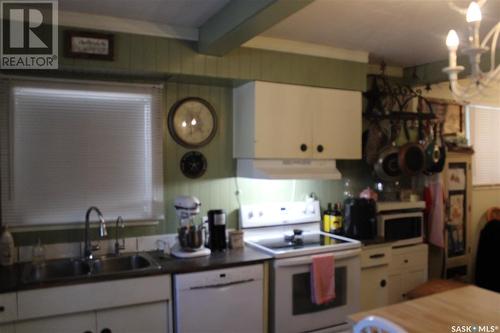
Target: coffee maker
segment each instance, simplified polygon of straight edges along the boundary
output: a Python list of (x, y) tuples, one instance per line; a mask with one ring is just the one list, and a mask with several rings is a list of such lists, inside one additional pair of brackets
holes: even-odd
[(208, 220), (209, 239), (208, 246), (211, 251), (221, 251), (225, 250), (227, 246), (226, 241), (226, 214), (224, 210), (220, 209), (210, 210), (207, 212)]
[(375, 201), (371, 199), (357, 198), (349, 198), (344, 201), (344, 216), (343, 231), (345, 236), (359, 240), (370, 240), (375, 238), (377, 233), (377, 222), (376, 218), (377, 210)]

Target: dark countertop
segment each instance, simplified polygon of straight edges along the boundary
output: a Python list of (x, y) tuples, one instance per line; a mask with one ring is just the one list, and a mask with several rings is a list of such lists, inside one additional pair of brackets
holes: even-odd
[(387, 241), (382, 237), (381, 237), (378, 236), (373, 239), (367, 240), (361, 240), (363, 246), (367, 246), (383, 244), (389, 244), (393, 243), (391, 241)]
[(177, 274), (187, 273), (208, 270), (244, 265), (248, 265), (261, 262), (272, 259), (272, 257), (262, 252), (247, 246), (241, 249), (229, 250), (221, 252), (214, 252), (209, 256), (186, 259), (181, 259), (169, 256), (165, 257), (159, 255), (158, 253), (152, 252), (150, 254), (158, 264), (162, 266), (164, 273)]
[(215, 252), (208, 256), (195, 258), (183, 259), (163, 255), (154, 251), (146, 253), (161, 267), (150, 269), (146, 271), (135, 271), (123, 273), (82, 276), (62, 280), (30, 283), (23, 282), (22, 275), (24, 268), (27, 265), (23, 263), (13, 265), (9, 267), (0, 267), (0, 293), (12, 292), (24, 290), (43, 288), (104, 281), (163, 274), (179, 274), (246, 265), (261, 263), (273, 259), (268, 255), (249, 247), (245, 247), (241, 249), (229, 250), (222, 252)]

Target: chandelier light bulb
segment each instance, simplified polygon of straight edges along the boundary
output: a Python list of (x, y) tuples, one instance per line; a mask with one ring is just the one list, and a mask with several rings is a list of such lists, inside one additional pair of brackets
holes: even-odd
[(480, 7), (477, 2), (473, 1), (472, 1), (469, 6), (466, 15), (466, 21), (469, 23), (482, 21), (482, 16), (481, 12)]
[(448, 48), (449, 51), (456, 51), (459, 45), (459, 38), (455, 30), (451, 29), (452, 30), (449, 30), (446, 40), (446, 44)]

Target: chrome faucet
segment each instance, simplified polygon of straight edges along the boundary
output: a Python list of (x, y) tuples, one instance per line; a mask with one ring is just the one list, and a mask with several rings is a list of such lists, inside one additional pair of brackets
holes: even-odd
[(107, 236), (106, 224), (103, 216), (100, 210), (96, 206), (92, 206), (86, 211), (84, 242), (84, 258), (89, 260), (93, 259), (92, 251), (99, 249), (99, 245), (92, 246), (89, 235), (90, 223), (90, 213), (94, 210), (97, 214), (100, 222), (99, 231), (99, 237), (103, 237)]
[[(125, 238), (123, 234), (123, 231), (125, 227), (125, 224), (123, 219), (122, 216), (118, 216), (115, 227), (115, 238), (114, 249), (114, 253), (117, 257), (120, 253), (120, 250), (124, 250), (125, 248)], [(122, 230), (122, 243), (121, 246), (118, 240), (119, 228), (123, 229)]]

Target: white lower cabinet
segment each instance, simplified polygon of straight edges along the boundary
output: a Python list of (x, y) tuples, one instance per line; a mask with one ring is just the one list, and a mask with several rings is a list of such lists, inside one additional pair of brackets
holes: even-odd
[(387, 283), (388, 279), (388, 271), (387, 266), (380, 266), (366, 269), (362, 269), (361, 280), (361, 311), (364, 311), (388, 305), (389, 296)]
[(392, 260), (389, 266), (389, 278), (388, 282), (389, 290), (389, 303), (391, 304), (403, 301), (407, 299), (407, 293), (419, 285), (427, 281), (428, 277), (428, 246), (425, 244), (419, 244), (398, 248), (394, 248), (392, 251)]
[(31, 320), (15, 323), (16, 333), (121, 333), (168, 333), (168, 302), (156, 302), (156, 303), (131, 306), (120, 308), (67, 315)]
[(96, 333), (96, 321), (94, 312), (85, 312), (76, 314), (50, 317), (19, 322), (15, 323), (15, 333), (33, 333), (35, 332), (40, 333)]
[(14, 324), (12, 323), (8, 324), (0, 324), (0, 333), (15, 333), (15, 331)]
[(97, 333), (163, 333), (168, 332), (168, 306), (167, 302), (156, 302), (156, 303), (106, 310), (96, 312), (97, 324)]
[[(14, 323), (15, 333), (172, 333), (171, 280), (169, 275), (158, 276), (101, 282), (32, 290), (18, 292), (18, 319)], [(0, 325), (0, 333), (4, 333), (4, 329)]]
[(388, 305), (389, 294), (388, 289), (388, 277), (389, 271), (388, 267), (391, 256), (391, 248), (389, 244), (385, 246), (369, 246), (363, 248), (361, 256), (361, 298), (360, 303), (361, 307), (361, 311), (365, 311), (379, 307)]

